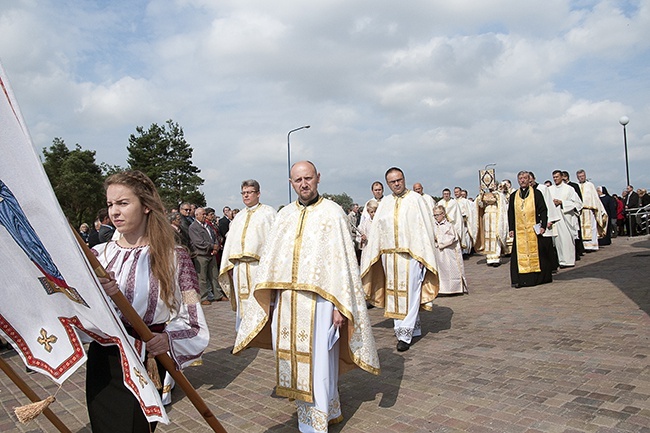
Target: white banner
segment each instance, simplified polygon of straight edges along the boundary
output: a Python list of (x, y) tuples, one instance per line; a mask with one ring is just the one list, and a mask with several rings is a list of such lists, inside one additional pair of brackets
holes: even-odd
[(115, 344), (120, 348), (125, 384), (138, 400), (149, 421), (169, 422), (158, 393), (148, 377), (142, 361), (142, 344), (133, 347), (134, 340), (128, 335), (83, 254), (59, 205), (34, 147), (3, 69), (0, 65), (0, 229), (0, 269), (3, 279), (0, 289), (0, 334), (11, 342), (29, 368), (48, 376), (58, 383), (62, 383), (86, 361), (86, 355), (80, 335), (87, 341), (86, 335), (104, 345)]

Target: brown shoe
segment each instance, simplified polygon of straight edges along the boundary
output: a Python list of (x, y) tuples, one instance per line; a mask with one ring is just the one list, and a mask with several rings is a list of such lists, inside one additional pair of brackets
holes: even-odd
[(201, 302), (201, 305), (211, 305), (212, 302), (208, 300), (205, 300)]

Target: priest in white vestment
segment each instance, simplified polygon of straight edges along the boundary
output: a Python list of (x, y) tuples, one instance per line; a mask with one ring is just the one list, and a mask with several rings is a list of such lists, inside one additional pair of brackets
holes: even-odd
[(410, 348), (412, 338), (421, 335), (418, 311), (420, 307), (431, 310), (433, 301), (438, 292), (438, 283), (432, 211), (420, 194), (406, 189), (404, 175), (399, 168), (394, 167), (388, 170), (385, 177), (393, 194), (384, 198), (378, 208), (371, 227), (367, 245), (362, 252), (361, 265), (361, 272), (364, 289), (369, 302), (374, 306), (385, 309), (384, 316), (394, 319), (394, 331), (397, 338), (397, 351), (404, 351)]
[(230, 223), (228, 235), (223, 248), (219, 278), (220, 285), (230, 300), (233, 309), (236, 313), (235, 331), (238, 331), (243, 313), (256, 281), (256, 275), (264, 243), (275, 218), (276, 212), (272, 207), (260, 203), (260, 185), (256, 180), (250, 179), (242, 182), (241, 188), (242, 200), (246, 207), (236, 215)]
[(583, 206), (580, 218), (583, 244), (586, 251), (595, 251), (599, 249), (598, 238), (605, 236), (608, 223), (608, 216), (594, 184), (588, 181), (585, 170), (578, 170), (576, 174), (578, 179), (582, 197)]
[(451, 197), (451, 190), (445, 188), (442, 192), (442, 198), (436, 205), (444, 207), (449, 222), (453, 225), (461, 243), (461, 249), (463, 249), (463, 234), (464, 226), (462, 212), (458, 203), (455, 199)]
[[(513, 190), (511, 181), (509, 179), (505, 179), (498, 185), (498, 193), (503, 195), (505, 198), (506, 206), (504, 210), (506, 213), (505, 219), (508, 220), (508, 215), (507, 215), (510, 197), (511, 197)], [(506, 248), (503, 255), (509, 256), (511, 254), (514, 240), (509, 231), (506, 242)]]
[(454, 193), (455, 199), (459, 206), (462, 217), (462, 233), (460, 233), (461, 241), (461, 246), (463, 254), (466, 257), (470, 255), (477, 236), (477, 232), (478, 228), (476, 218), (477, 220), (477, 214), (475, 208), (474, 203), (463, 196), (463, 190), (459, 187), (454, 187)]
[(328, 432), (328, 425), (343, 420), (337, 385), (339, 375), (357, 366), (373, 374), (379, 374), (379, 362), (367, 310), (355, 254), (346, 216), (339, 205), (320, 196), (317, 189), (320, 176), (312, 162), (302, 161), (292, 166), (290, 183), (298, 195), (298, 200), (284, 207), (277, 215), (261, 256), (255, 288), (246, 308), (236, 339), (233, 353), (238, 353), (248, 347), (260, 347), (274, 350), (276, 366), (276, 395), (296, 399), (298, 424), (300, 432)]
[(555, 184), (549, 188), (554, 205), (560, 213), (562, 217), (559, 221), (553, 224), (555, 247), (557, 251), (560, 267), (568, 267), (575, 266), (575, 243), (578, 238), (579, 223), (578, 216), (582, 208), (582, 203), (574, 188), (564, 182), (562, 178), (562, 172), (556, 169), (553, 173), (553, 180)]
[(432, 211), (435, 206), (435, 201), (432, 196), (428, 195), (429, 194), (424, 193), (422, 184), (418, 182), (413, 184), (413, 191), (421, 195), (425, 200)]
[(438, 251), (437, 259), (439, 282), (439, 294), (459, 294), (468, 293), (467, 284), (465, 275), (462, 251), (456, 234), (452, 225), (446, 218), (444, 207), (440, 206), (436, 206), (433, 211), (434, 219), (434, 230), (435, 240), (434, 244)]

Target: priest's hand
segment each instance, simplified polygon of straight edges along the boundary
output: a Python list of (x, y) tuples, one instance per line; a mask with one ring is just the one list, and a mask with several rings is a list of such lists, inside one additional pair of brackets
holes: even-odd
[(165, 333), (153, 333), (153, 338), (146, 342), (146, 350), (151, 354), (155, 356), (168, 352), (170, 348), (169, 343), (169, 336)]
[(113, 296), (119, 292), (119, 287), (115, 279), (114, 271), (109, 272), (109, 278), (105, 278), (99, 277), (98, 279), (102, 286), (105, 292), (109, 296)]
[(339, 311), (335, 309), (332, 314), (332, 321), (334, 326), (338, 328), (342, 326), (346, 323), (346, 319)]
[(513, 236), (514, 238), (514, 231), (509, 231), (509, 232), (508, 236), (512, 238)]

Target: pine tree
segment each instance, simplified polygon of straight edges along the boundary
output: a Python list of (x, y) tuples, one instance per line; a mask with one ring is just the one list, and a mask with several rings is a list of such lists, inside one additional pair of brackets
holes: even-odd
[(157, 187), (162, 199), (167, 207), (175, 207), (181, 202), (190, 200), (200, 206), (205, 205), (205, 195), (198, 189), (205, 181), (197, 174), (201, 171), (192, 162), (193, 149), (185, 140), (183, 130), (179, 125), (170, 119), (162, 127), (154, 123), (146, 130), (140, 126), (136, 127), (137, 134), (130, 135), (128, 149), (129, 155), (127, 159), (130, 169), (142, 171), (149, 176)]
[(70, 222), (77, 228), (83, 222), (92, 225), (98, 210), (105, 206), (105, 195), (103, 189), (103, 175), (100, 167), (95, 160), (95, 151), (83, 150), (78, 143), (73, 150), (69, 150), (62, 138), (55, 138), (49, 149), (43, 147), (44, 163), (44, 168), (57, 198), (64, 213)]

